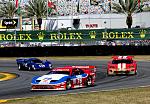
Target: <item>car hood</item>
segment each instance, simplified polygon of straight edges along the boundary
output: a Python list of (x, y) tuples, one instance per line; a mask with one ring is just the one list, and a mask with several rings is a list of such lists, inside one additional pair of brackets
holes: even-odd
[(38, 80), (39, 84), (48, 84), (52, 82), (52, 83), (57, 81), (63, 78), (64, 77), (66, 77), (70, 75), (62, 74), (50, 74), (48, 75), (44, 75), (36, 79), (37, 82)]

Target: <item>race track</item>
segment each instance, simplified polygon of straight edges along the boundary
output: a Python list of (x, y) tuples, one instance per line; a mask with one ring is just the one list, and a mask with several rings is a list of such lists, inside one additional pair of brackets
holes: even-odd
[(76, 89), (65, 91), (30, 91), (31, 85), (30, 85), (32, 77), (36, 75), (42, 75), (47, 73), (49, 71), (18, 71), (17, 66), (15, 61), (7, 61), (1, 60), (0, 63), (0, 71), (5, 72), (9, 72), (18, 74), (18, 77), (14, 79), (6, 81), (1, 81), (0, 84), (0, 99), (7, 99), (14, 98), (27, 97), (45, 95), (50, 95), (63, 94), (70, 93), (85, 92), (89, 91), (106, 90), (116, 89), (123, 88), (134, 87), (141, 86), (145, 86), (150, 85), (150, 62), (141, 62), (143, 61), (138, 62), (138, 74), (134, 76), (114, 76), (108, 77), (106, 73), (106, 71), (107, 61), (69, 61), (71, 60), (65, 61), (58, 61), (52, 60), (53, 66), (55, 67), (69, 65), (95, 65), (97, 68), (96, 85), (93, 87), (84, 88)]

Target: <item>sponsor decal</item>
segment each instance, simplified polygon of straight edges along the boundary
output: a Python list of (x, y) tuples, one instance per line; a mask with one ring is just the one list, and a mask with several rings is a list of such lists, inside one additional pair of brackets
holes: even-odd
[(140, 37), (143, 38), (145, 38), (146, 30), (142, 30), (138, 33), (140, 33)]
[(18, 34), (17, 36), (14, 34), (0, 34), (0, 40), (32, 40), (31, 35), (32, 34)]
[(98, 26), (98, 24), (85, 24), (86, 28), (97, 28)]
[(44, 77), (43, 82), (46, 82), (51, 81), (52, 78), (45, 78)]
[(102, 39), (133, 39), (134, 38), (133, 33), (134, 32), (102, 32)]
[(49, 39), (52, 40), (82, 40), (83, 38), (82, 37), (82, 33), (67, 33), (69, 34), (65, 33), (61, 33), (57, 34), (58, 33), (53, 33), (49, 35)]
[(149, 30), (143, 29), (139, 30), (137, 31), (139, 32), (129, 31), (115, 31), (107, 30), (109, 31), (96, 30), (78, 31), (60, 31), (59, 33), (57, 32), (39, 31), (23, 32), (25, 31), (16, 31), (16, 33), (14, 32), (1, 32), (0, 35), (0, 41), (15, 41), (13, 40), (20, 41), (35, 41), (39, 42), (40, 41), (44, 42), (49, 41), (57, 41), (61, 40), (62, 41), (71, 40), (75, 40), (79, 41), (81, 40), (104, 39), (146, 39), (144, 38), (149, 39)]
[(40, 65), (38, 66), (40, 67), (44, 67), (46, 66), (42, 64)]
[(90, 31), (89, 34), (91, 39), (96, 39), (96, 32), (94, 31)]
[(40, 41), (44, 40), (44, 38), (45, 34), (42, 32), (41, 32), (37, 34), (38, 38)]

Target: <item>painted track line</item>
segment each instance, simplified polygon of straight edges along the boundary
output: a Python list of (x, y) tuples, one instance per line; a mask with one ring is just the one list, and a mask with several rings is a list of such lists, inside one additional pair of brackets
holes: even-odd
[(0, 81), (4, 81), (16, 78), (17, 76), (14, 74), (9, 73), (5, 72), (0, 72), (0, 74), (1, 74), (5, 76), (4, 78), (0, 78)]

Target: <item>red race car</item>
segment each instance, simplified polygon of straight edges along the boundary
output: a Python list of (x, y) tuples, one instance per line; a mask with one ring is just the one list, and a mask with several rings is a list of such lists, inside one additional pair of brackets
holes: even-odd
[(31, 86), (32, 84), (32, 89), (30, 90), (66, 90), (75, 88), (84, 87), (93, 86), (95, 82), (96, 69), (95, 66), (67, 66), (63, 67), (60, 67), (52, 69), (48, 74), (41, 76), (37, 76), (32, 79)]
[(136, 75), (137, 73), (137, 65), (136, 61), (133, 60), (133, 56), (113, 56), (112, 59), (113, 60), (108, 62), (107, 73), (109, 75), (123, 74), (127, 74)]

